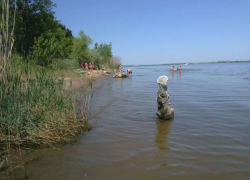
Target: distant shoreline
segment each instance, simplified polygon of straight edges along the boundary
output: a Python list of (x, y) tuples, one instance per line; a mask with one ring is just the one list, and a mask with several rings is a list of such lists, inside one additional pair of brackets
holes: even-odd
[(159, 64), (143, 65), (122, 65), (125, 66), (152, 66), (167, 65), (178, 65), (193, 64), (210, 64), (225, 63), (250, 63), (250, 60), (239, 60), (235, 61), (225, 61), (209, 62), (193, 62), (177, 63), (173, 63)]

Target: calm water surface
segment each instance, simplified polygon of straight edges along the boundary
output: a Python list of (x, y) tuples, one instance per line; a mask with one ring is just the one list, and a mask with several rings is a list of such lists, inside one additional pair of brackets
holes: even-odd
[[(59, 151), (52, 151), (46, 154), (44, 158), (27, 166), (26, 170), (29, 178), (42, 180), (47, 179), (67, 179), (118, 180), (173, 179), (177, 180), (210, 179), (250, 179), (250, 63), (237, 63), (235, 64), (204, 64), (183, 66), (183, 73), (176, 72), (172, 74), (169, 70), (172, 66), (146, 66), (126, 67), (122, 69), (131, 68), (133, 73), (131, 78), (123, 79), (117, 79), (109, 78), (101, 80), (102, 86), (95, 90), (91, 108), (93, 130), (84, 134), (80, 141)], [(170, 78), (168, 85), (169, 89), (171, 106), (175, 109), (175, 117), (173, 121), (161, 121), (155, 115), (157, 106), (156, 99), (158, 87), (156, 80), (160, 75), (166, 75)]]

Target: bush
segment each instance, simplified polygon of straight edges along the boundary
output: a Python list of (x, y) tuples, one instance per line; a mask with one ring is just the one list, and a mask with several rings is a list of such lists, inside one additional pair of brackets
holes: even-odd
[(53, 70), (70, 70), (79, 68), (79, 62), (78, 64), (77, 60), (71, 59), (66, 59), (60, 60), (62, 59), (56, 59), (58, 60), (54, 60), (48, 67)]

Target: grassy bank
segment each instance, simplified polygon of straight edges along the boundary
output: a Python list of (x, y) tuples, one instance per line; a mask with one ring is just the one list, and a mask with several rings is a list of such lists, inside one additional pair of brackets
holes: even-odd
[(35, 147), (42, 145), (47, 145), (52, 146), (56, 143), (63, 143), (75, 141), (78, 137), (79, 132), (90, 128), (84, 115), (80, 120), (76, 118), (76, 95), (71, 88), (66, 88), (64, 78), (56, 78), (52, 76), (50, 72), (43, 69), (39, 70), (30, 68), (29, 71), (17, 66), (8, 66), (6, 73), (2, 73), (0, 79), (0, 170), (8, 167), (10, 171), (6, 173), (11, 174), (11, 162), (10, 158), (11, 154), (17, 150), (21, 152), (26, 148)]

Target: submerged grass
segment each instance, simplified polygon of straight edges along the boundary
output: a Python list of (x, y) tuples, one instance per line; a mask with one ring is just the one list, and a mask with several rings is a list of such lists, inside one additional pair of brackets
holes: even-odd
[(80, 131), (90, 128), (84, 115), (81, 120), (76, 118), (76, 95), (70, 90), (65, 87), (64, 78), (55, 78), (44, 71), (35, 72), (31, 78), (28, 73), (30, 71), (24, 71), (19, 67), (8, 66), (6, 73), (0, 76), (0, 170), (6, 167), (11, 167), (11, 161), (8, 159), (13, 149), (21, 151), (27, 147), (32, 147), (44, 144), (51, 145), (58, 143), (70, 142), (76, 140)]

